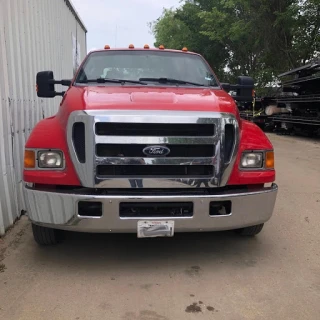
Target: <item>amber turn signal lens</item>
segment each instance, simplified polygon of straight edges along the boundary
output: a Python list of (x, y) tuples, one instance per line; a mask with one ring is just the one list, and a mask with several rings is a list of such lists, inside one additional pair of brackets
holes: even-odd
[(31, 150), (25, 150), (24, 159), (24, 167), (27, 168), (35, 168), (35, 152)]
[(267, 169), (274, 169), (274, 152), (272, 151), (268, 151), (267, 153), (266, 151), (265, 167)]

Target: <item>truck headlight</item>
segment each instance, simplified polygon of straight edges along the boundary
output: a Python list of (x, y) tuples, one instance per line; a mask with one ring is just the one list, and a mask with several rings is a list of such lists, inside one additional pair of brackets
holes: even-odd
[(241, 157), (240, 164), (240, 168), (243, 169), (268, 169), (266, 170), (274, 169), (274, 152), (272, 151), (253, 151), (251, 152), (244, 152)]
[(246, 153), (243, 153), (241, 159), (241, 168), (262, 168), (263, 160), (263, 153), (261, 152), (250, 152)]
[(63, 166), (63, 155), (61, 151), (39, 151), (38, 154), (38, 167), (41, 168), (62, 168)]

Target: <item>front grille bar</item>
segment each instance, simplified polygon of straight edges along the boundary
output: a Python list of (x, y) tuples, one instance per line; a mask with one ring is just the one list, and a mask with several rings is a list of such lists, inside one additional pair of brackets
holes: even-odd
[[(120, 157), (130, 158), (133, 157), (142, 158), (146, 157), (142, 150), (146, 148), (151, 145), (143, 144), (117, 144), (107, 143), (105, 144), (96, 144), (96, 153), (97, 157), (105, 158)], [(211, 144), (188, 145), (188, 146), (181, 144), (170, 144), (170, 153), (164, 158), (188, 158), (213, 157), (215, 154), (215, 145)], [(162, 146), (166, 146), (166, 144), (162, 144)]]

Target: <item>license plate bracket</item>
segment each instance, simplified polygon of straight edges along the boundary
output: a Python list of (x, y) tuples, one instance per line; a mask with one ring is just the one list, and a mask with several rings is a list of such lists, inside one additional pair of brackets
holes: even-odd
[(174, 235), (174, 221), (172, 220), (139, 220), (137, 226), (137, 234), (138, 238), (146, 238), (165, 237), (173, 237)]

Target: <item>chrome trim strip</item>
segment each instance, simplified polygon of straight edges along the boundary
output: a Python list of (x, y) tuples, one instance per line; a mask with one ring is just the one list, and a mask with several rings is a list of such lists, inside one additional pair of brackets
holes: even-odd
[[(217, 119), (225, 117), (226, 113), (215, 112), (197, 111), (186, 111), (164, 110), (123, 110), (112, 109), (108, 110), (86, 110), (84, 111), (87, 115), (98, 118), (97, 122), (126, 122), (133, 123), (137, 122), (144, 123), (153, 123), (153, 119), (157, 119), (156, 123), (213, 123), (214, 119)], [(150, 118), (151, 115), (154, 118)]]
[(150, 177), (151, 178), (124, 177), (122, 178), (118, 177), (110, 179), (100, 179), (98, 176), (96, 179), (96, 188), (108, 188), (112, 189), (117, 188), (132, 188), (132, 184), (137, 187), (147, 189), (156, 188), (154, 189), (183, 188), (199, 188), (208, 187), (213, 188), (217, 186), (217, 181), (213, 178), (208, 179), (203, 177), (199, 179), (195, 177), (194, 178), (190, 177), (172, 178), (173, 179), (168, 178)]
[[(166, 158), (154, 157), (156, 158), (142, 157), (125, 157), (127, 158), (119, 157), (96, 157), (96, 165), (158, 165), (192, 165), (196, 166), (203, 165), (216, 165), (217, 161), (217, 157), (215, 156), (208, 158), (209, 157), (203, 158), (173, 158), (175, 157)], [(129, 161), (136, 161), (141, 163), (136, 163), (130, 164)], [(195, 161), (195, 163), (191, 163)]]
[(224, 159), (224, 147), (225, 135), (224, 130), (221, 130), (221, 141), (220, 155), (221, 159), (220, 162), (223, 167), (221, 171), (222, 173), (220, 178), (220, 182), (219, 186), (226, 186), (230, 176), (236, 160), (237, 154), (239, 148), (240, 138), (240, 132), (239, 125), (235, 118), (229, 115), (229, 116), (222, 119), (223, 124), (222, 125), (223, 128), (226, 124), (232, 124), (234, 127), (235, 136), (234, 139), (233, 149), (231, 153), (231, 157), (229, 162), (225, 162)]
[(213, 144), (217, 142), (219, 138), (209, 137), (185, 137), (187, 136), (179, 137), (160, 137), (128, 136), (100, 136), (96, 135), (95, 140), (97, 144), (150, 144), (154, 145), (161, 144), (180, 144), (184, 145), (197, 144)]
[[(95, 148), (93, 136), (94, 130), (94, 118), (86, 115), (88, 114), (84, 111), (75, 111), (70, 114), (68, 121), (67, 128), (67, 141), (71, 158), (74, 165), (77, 173), (82, 185), (89, 187), (94, 186), (95, 168)], [(77, 157), (72, 137), (73, 125), (76, 122), (83, 122), (85, 125), (85, 141), (86, 163), (80, 163)]]
[[(186, 177), (174, 179), (148, 178), (144, 178), (145, 184), (144, 188), (153, 188), (149, 182), (153, 181), (154, 186), (166, 188), (177, 188), (177, 182), (185, 178), (194, 182), (189, 184), (184, 181), (179, 183), (179, 187), (184, 187), (195, 188), (200, 182), (204, 182), (203, 187), (208, 187), (207, 183), (212, 187), (217, 187), (226, 185), (232, 170), (236, 157), (239, 145), (239, 126), (234, 115), (229, 113), (209, 112), (183, 111), (163, 111), (141, 110), (90, 110), (88, 111), (75, 111), (71, 113), (68, 120), (67, 133), (67, 139), (71, 158), (82, 185), (86, 187), (105, 188), (128, 188), (127, 184), (123, 185), (124, 178), (109, 179), (104, 182), (100, 178), (96, 177), (96, 166), (100, 164), (117, 164), (126, 165), (126, 159), (143, 159), (149, 165), (154, 164), (153, 160), (164, 165), (180, 165), (188, 163), (192, 166), (194, 161), (199, 161), (199, 158), (175, 158), (157, 157), (157, 159), (149, 158), (123, 158), (97, 157), (95, 153), (95, 144), (100, 143), (129, 144), (166, 144), (170, 149), (170, 144), (179, 144), (188, 146), (194, 144), (211, 144), (215, 145), (215, 155), (210, 158), (199, 157), (203, 164), (213, 164), (215, 171), (215, 175), (210, 179)], [(168, 123), (172, 124), (191, 123), (212, 123), (215, 127), (215, 136), (171, 137), (101, 136), (95, 134), (95, 124), (96, 122), (159, 123)], [(72, 127), (75, 122), (83, 122), (85, 126), (86, 163), (79, 163), (72, 140)], [(235, 129), (235, 138), (230, 162), (225, 163), (224, 154), (224, 142), (225, 138), (224, 127), (227, 124), (232, 124)]]

